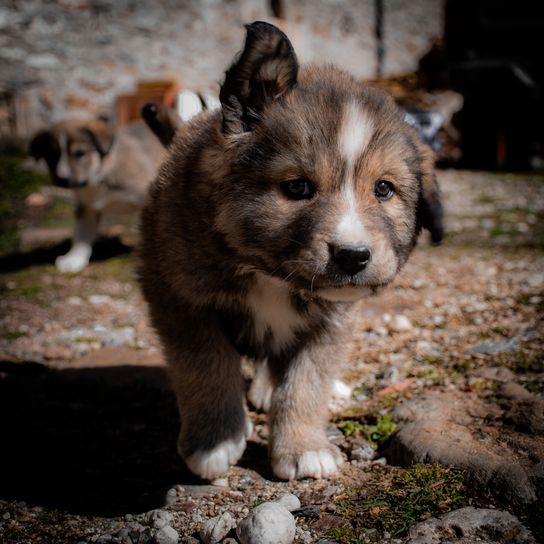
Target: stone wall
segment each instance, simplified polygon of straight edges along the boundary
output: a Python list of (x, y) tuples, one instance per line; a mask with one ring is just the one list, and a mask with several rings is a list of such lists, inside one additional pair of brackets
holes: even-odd
[[(2, 132), (13, 131), (25, 136), (43, 124), (66, 117), (111, 113), (116, 95), (133, 90), (137, 79), (174, 78), (184, 87), (216, 92), (224, 71), (243, 41), (243, 23), (259, 19), (278, 23), (291, 38), (301, 61), (333, 61), (362, 78), (375, 76), (374, 0), (285, 0), (285, 20), (279, 21), (272, 17), (268, 0), (158, 0), (147, 2), (140, 0), (3, 0), (0, 4), (0, 91)], [(413, 70), (433, 37), (441, 34), (443, 0), (384, 0), (386, 53), (384, 67), (385, 75)]]

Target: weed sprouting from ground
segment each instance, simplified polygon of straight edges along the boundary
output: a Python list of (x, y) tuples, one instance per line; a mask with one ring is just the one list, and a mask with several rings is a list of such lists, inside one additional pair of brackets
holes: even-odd
[(324, 536), (345, 544), (361, 544), (383, 536), (386, 532), (393, 536), (403, 536), (409, 528), (418, 522), (470, 504), (466, 489), (463, 472), (438, 465), (417, 464), (407, 469), (376, 468), (370, 482), (363, 488), (350, 490), (347, 499), (335, 503), (336, 513), (351, 521), (351, 528), (336, 528), (326, 533)]
[(47, 181), (47, 175), (23, 168), (23, 157), (18, 155), (1, 155), (0, 160), (0, 253), (11, 251), (17, 248), (19, 226), (18, 221), (24, 207), (24, 200), (27, 195), (36, 190)]
[(396, 429), (396, 424), (392, 421), (390, 416), (386, 414), (378, 416), (374, 423), (363, 422), (356, 419), (342, 419), (337, 422), (338, 428), (343, 432), (345, 436), (363, 437), (371, 443), (376, 448), (386, 441), (393, 433)]

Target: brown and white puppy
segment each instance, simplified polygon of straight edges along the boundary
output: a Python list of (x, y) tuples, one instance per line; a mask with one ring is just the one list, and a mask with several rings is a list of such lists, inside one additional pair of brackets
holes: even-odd
[(261, 364), (253, 397), (258, 405), (269, 404), (270, 454), (274, 473), (281, 478), (326, 477), (334, 473), (342, 459), (339, 450), (326, 439), (327, 404), (333, 378), (346, 350), (352, 304), (391, 282), (411, 253), (422, 226), (429, 229), (436, 243), (442, 238), (441, 207), (431, 159), (391, 99), (381, 91), (363, 86), (348, 74), (332, 66), (299, 68), (292, 46), (286, 36), (272, 25), (260, 22), (248, 25), (244, 50), (226, 74), (220, 97), (223, 109), (216, 113), (203, 113), (178, 130), (142, 215), (139, 275), (153, 323), (159, 333), (171, 371), (181, 419), (178, 449), (191, 471), (209, 480), (223, 473), (242, 456), (250, 426), (246, 416), (240, 356), (248, 356)]
[(63, 272), (78, 272), (87, 266), (92, 252), (92, 245), (98, 235), (98, 227), (101, 214), (108, 211), (133, 212), (142, 207), (149, 184), (156, 175), (160, 162), (164, 156), (164, 151), (151, 132), (142, 122), (116, 131), (107, 122), (100, 120), (69, 120), (57, 124), (38, 133), (30, 143), (30, 153), (37, 160), (43, 158), (47, 164), (54, 185), (74, 189), (76, 223), (70, 252), (56, 259), (56, 267)]

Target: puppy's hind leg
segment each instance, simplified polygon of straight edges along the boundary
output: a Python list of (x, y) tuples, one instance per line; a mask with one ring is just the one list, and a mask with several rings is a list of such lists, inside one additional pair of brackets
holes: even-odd
[(191, 323), (180, 324), (180, 328), (188, 327), (172, 342), (167, 342), (166, 353), (171, 370), (172, 380), (177, 397), (181, 422), (181, 427), (178, 440), (178, 451), (191, 471), (205, 479), (213, 479), (225, 473), (229, 467), (237, 462), (245, 450), (247, 433), (250, 432), (250, 424), (246, 414), (239, 355), (217, 327), (212, 323), (202, 321), (196, 316), (192, 316)]
[(256, 409), (268, 412), (270, 408), (274, 386), (267, 361), (261, 361), (255, 364), (255, 375), (248, 392), (248, 399)]

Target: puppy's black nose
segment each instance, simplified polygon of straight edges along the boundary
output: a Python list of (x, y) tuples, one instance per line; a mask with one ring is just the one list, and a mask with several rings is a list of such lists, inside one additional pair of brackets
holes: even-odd
[(331, 248), (331, 254), (334, 262), (343, 273), (352, 276), (363, 270), (367, 265), (371, 257), (371, 252), (367, 247), (339, 246), (332, 245)]

